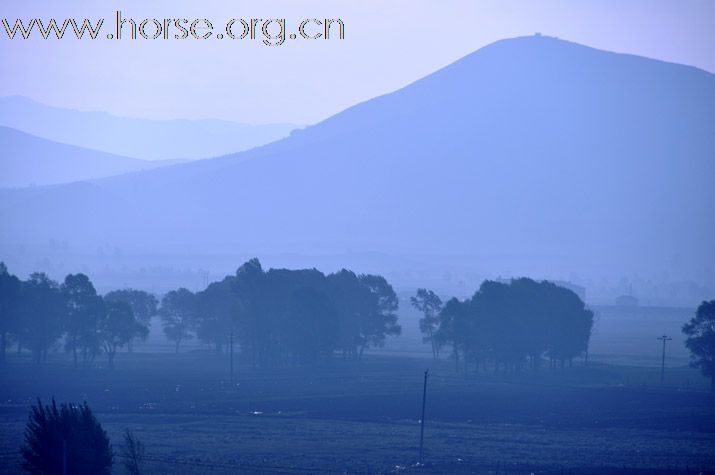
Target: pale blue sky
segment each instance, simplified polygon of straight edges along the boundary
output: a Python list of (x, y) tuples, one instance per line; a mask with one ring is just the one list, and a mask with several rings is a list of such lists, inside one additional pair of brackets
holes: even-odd
[(715, 0), (524, 0), (303, 0), (221, 1), (157, 0), (150, 2), (138, 0), (109, 1), (71, 0), (3, 0), (0, 17), (14, 22), (15, 18), (105, 18), (110, 26), (117, 8), (132, 18), (209, 18), (220, 29), (228, 18), (286, 18), (290, 32), (304, 17), (343, 18), (347, 29), (345, 41), (288, 41), (280, 47), (269, 48), (256, 41), (170, 41), (48, 40), (10, 41), (0, 29), (0, 96), (21, 94), (48, 104), (85, 110), (103, 110), (124, 116), (154, 118), (220, 118), (253, 123), (278, 122), (313, 123), (358, 102), (395, 90), (495, 40), (539, 32), (606, 50), (629, 53), (692, 65), (715, 73)]

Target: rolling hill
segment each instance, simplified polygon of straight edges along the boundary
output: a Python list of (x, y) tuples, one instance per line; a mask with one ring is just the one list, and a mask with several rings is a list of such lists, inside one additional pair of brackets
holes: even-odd
[(167, 160), (151, 161), (129, 158), (51, 141), (9, 128), (0, 126), (0, 143), (2, 147), (0, 154), (0, 187), (20, 187), (56, 184), (93, 179), (164, 166), (181, 162), (176, 160)]
[(297, 252), (314, 253), (374, 251), (397, 254), (474, 256), (473, 266), (485, 272), (496, 262), (515, 273), (574, 272), (594, 275), (628, 273), (711, 276), (715, 253), (715, 158), (715, 75), (691, 67), (603, 51), (540, 35), (499, 41), (397, 91), (357, 105), (275, 143), (238, 154), (80, 184), (5, 193), (0, 197), (0, 241), (5, 249), (12, 243), (46, 242), (49, 238), (64, 239), (77, 246), (92, 246), (101, 241), (144, 252), (173, 249), (185, 252)]
[(241, 151), (272, 142), (286, 136), (298, 126), (290, 124), (251, 125), (220, 120), (153, 120), (119, 117), (103, 112), (86, 112), (48, 106), (20, 96), (0, 97), (0, 125), (12, 128), (55, 141), (129, 157), (148, 160), (185, 159), (202, 159)]

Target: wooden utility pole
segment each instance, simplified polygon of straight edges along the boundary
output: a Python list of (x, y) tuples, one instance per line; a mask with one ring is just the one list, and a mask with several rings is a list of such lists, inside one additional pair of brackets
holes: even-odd
[(422, 406), (422, 410), (420, 424), (421, 422), (420, 435), (419, 463), (421, 466), (423, 462), (423, 448), (424, 430), (425, 416), (426, 396), (427, 382), (428, 374), (428, 370), (425, 370), (424, 375), (423, 395)]
[(666, 342), (673, 339), (668, 337), (665, 334), (660, 337), (656, 339), (662, 341), (662, 357), (660, 377), (660, 383), (662, 387), (664, 384), (664, 372), (665, 356)]

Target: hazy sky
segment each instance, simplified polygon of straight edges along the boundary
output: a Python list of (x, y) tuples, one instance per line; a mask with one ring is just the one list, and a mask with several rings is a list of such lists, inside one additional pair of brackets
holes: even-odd
[(0, 26), (0, 95), (24, 95), (52, 105), (88, 110), (105, 110), (119, 115), (152, 118), (221, 118), (253, 123), (278, 122), (313, 123), (362, 100), (395, 90), (495, 40), (538, 32), (607, 50), (637, 54), (696, 66), (715, 73), (715, 0), (532, 0), (524, 1), (486, 0), (263, 0), (259, 1), (133, 0), (118, 1), (74, 0), (2, 0), (1, 17), (12, 23), (17, 19), (105, 18), (104, 33), (112, 30), (116, 9), (139, 21), (145, 18), (205, 18), (212, 21), (217, 32), (231, 18), (286, 18), (288, 34), (305, 18), (341, 18), (347, 27), (345, 40), (289, 41), (279, 47), (266, 47), (258, 40), (134, 40), (77, 40), (68, 36), (62, 40), (9, 40)]

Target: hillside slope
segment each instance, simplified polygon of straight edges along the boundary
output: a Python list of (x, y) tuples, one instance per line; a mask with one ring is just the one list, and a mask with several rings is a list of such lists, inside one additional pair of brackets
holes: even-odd
[(189, 159), (200, 159), (238, 152), (269, 143), (284, 137), (297, 126), (290, 124), (276, 124), (252, 125), (220, 120), (154, 120), (119, 117), (103, 112), (87, 112), (48, 106), (20, 96), (0, 97), (0, 126), (5, 126), (54, 141), (144, 160)]
[(715, 76), (695, 68), (602, 51), (547, 37), (526, 37), (496, 42), (402, 89), (355, 106), (283, 140), (244, 153), (98, 181), (85, 189), (74, 186), (21, 192), (3, 197), (1, 243), (45, 241), (51, 237), (90, 247), (100, 241), (143, 250), (172, 249), (195, 252), (239, 249), (248, 252), (339, 252), (344, 250), (423, 254), (469, 254), (496, 257), (514, 272), (535, 273), (548, 269), (580, 271), (703, 273), (715, 260), (715, 185)]
[(9, 128), (0, 126), (0, 171), (0, 187), (19, 187), (48, 185), (93, 179), (142, 170), (146, 170), (177, 163), (177, 160), (167, 160), (151, 161), (129, 158), (51, 141)]

